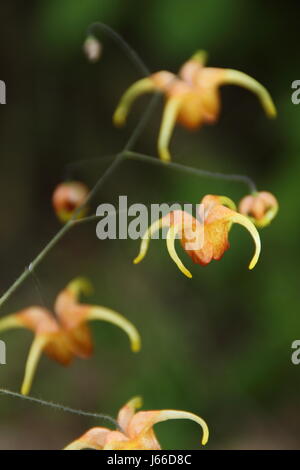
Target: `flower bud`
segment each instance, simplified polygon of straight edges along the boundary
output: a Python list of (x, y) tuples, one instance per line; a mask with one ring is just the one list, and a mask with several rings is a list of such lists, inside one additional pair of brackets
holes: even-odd
[(271, 222), (276, 215), (278, 211), (278, 204), (277, 200), (273, 194), (269, 192), (263, 191), (261, 192), (254, 193), (251, 195), (246, 196), (239, 202), (239, 212), (244, 215), (248, 216), (256, 226), (261, 228), (266, 226), (271, 223)]
[(97, 62), (99, 59), (102, 53), (102, 46), (98, 39), (93, 36), (88, 36), (83, 45), (83, 50), (87, 58), (90, 62)]
[[(62, 222), (66, 222), (71, 219), (74, 213), (79, 207), (83, 205), (86, 199), (89, 192), (88, 187), (84, 184), (80, 182), (73, 181), (59, 184), (54, 191), (52, 198), (52, 202), (55, 212), (57, 216)], [(83, 209), (78, 212), (78, 214), (76, 218), (80, 218), (84, 216), (86, 209)]]

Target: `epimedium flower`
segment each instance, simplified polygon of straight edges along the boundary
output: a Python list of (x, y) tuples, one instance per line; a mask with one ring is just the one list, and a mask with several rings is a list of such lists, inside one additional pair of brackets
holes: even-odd
[[(89, 193), (89, 189), (84, 183), (76, 181), (72, 181), (68, 182), (64, 182), (59, 184), (55, 189), (52, 196), (52, 203), (56, 214), (60, 221), (64, 223), (69, 221), (74, 215), (75, 211), (81, 207), (85, 202)], [(80, 218), (84, 216), (86, 212), (86, 208), (82, 208), (84, 209), (78, 211), (76, 218)]]
[(265, 191), (256, 192), (241, 199), (239, 206), (239, 212), (244, 215), (249, 217), (250, 219), (257, 227), (262, 228), (270, 224), (276, 215), (279, 207), (278, 202), (276, 198), (272, 193)]
[(93, 344), (88, 322), (95, 320), (102, 320), (113, 324), (125, 331), (129, 338), (132, 351), (137, 352), (140, 348), (140, 336), (134, 325), (123, 316), (108, 308), (79, 302), (80, 293), (87, 295), (91, 293), (91, 285), (85, 278), (76, 278), (67, 285), (57, 296), (54, 308), (56, 316), (52, 315), (50, 311), (40, 306), (32, 306), (7, 316), (0, 320), (0, 331), (16, 328), (23, 328), (31, 330), (35, 334), (27, 359), (21, 393), (25, 395), (29, 393), (40, 356), (43, 352), (52, 359), (63, 365), (69, 365), (75, 357), (88, 358), (93, 354)]
[(200, 417), (190, 412), (175, 410), (164, 410), (142, 411), (136, 412), (136, 410), (142, 406), (141, 397), (135, 397), (122, 407), (119, 412), (117, 420), (119, 428), (118, 430), (113, 430), (103, 427), (94, 427), (89, 430), (80, 437), (69, 444), (64, 450), (96, 449), (97, 450), (160, 450), (161, 447), (155, 435), (153, 428), (155, 424), (172, 419), (187, 419), (197, 422), (203, 429), (202, 446), (207, 443), (209, 435), (208, 427), (205, 421)]
[(136, 98), (143, 94), (151, 92), (159, 92), (164, 94), (166, 99), (158, 141), (158, 152), (161, 159), (165, 161), (170, 161), (169, 142), (176, 122), (191, 130), (199, 128), (204, 124), (212, 124), (218, 119), (221, 107), (219, 89), (220, 85), (237, 85), (245, 88), (256, 94), (267, 116), (276, 117), (276, 109), (271, 97), (266, 88), (257, 81), (245, 73), (231, 69), (205, 67), (207, 54), (203, 51), (198, 51), (182, 66), (177, 75), (167, 71), (160, 71), (138, 81), (131, 85), (121, 98), (113, 117), (115, 125), (120, 126), (124, 125), (129, 111)]
[(261, 244), (259, 235), (257, 230), (253, 223), (245, 216), (237, 212), (234, 202), (226, 196), (206, 195), (203, 198), (199, 207), (199, 219), (184, 211), (178, 210), (173, 211), (151, 224), (142, 237), (139, 255), (134, 260), (134, 265), (143, 260), (147, 252), (150, 240), (158, 230), (164, 227), (169, 227), (166, 238), (167, 248), (170, 256), (183, 274), (190, 278), (193, 276), (190, 272), (183, 264), (177, 254), (175, 248), (175, 242), (177, 235), (181, 240), (181, 244), (183, 248), (192, 259), (194, 263), (205, 266), (213, 260), (220, 260), (225, 252), (230, 247), (228, 237), (232, 224), (240, 224), (248, 230), (254, 241), (255, 245), (255, 253), (249, 265), (249, 269), (253, 269), (258, 261), (261, 249)]

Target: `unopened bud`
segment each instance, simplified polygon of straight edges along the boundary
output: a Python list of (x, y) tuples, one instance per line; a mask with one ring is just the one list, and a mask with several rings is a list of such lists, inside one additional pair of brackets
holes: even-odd
[(93, 36), (89, 36), (85, 41), (83, 47), (84, 52), (89, 61), (93, 62), (97, 62), (99, 59), (101, 55), (102, 51), (102, 46), (99, 40)]
[(266, 191), (262, 191), (246, 196), (240, 201), (239, 206), (239, 212), (244, 215), (249, 217), (256, 226), (260, 228), (267, 226), (273, 219), (276, 215), (278, 211), (278, 204), (277, 200), (273, 194)]
[[(53, 194), (52, 198), (52, 202), (55, 212), (57, 216), (62, 222), (66, 222), (71, 219), (77, 209), (81, 207), (85, 203), (87, 196), (89, 192), (88, 187), (84, 184), (80, 182), (72, 181), (74, 182), (67, 182), (59, 184), (56, 188)], [(80, 218), (84, 216), (86, 212), (85, 208), (81, 209), (83, 210), (78, 211), (76, 218)]]

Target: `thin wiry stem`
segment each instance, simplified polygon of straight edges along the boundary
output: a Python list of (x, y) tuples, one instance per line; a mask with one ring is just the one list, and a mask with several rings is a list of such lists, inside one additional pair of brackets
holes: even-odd
[(95, 22), (88, 27), (87, 31), (87, 35), (95, 35), (97, 31), (104, 32), (116, 42), (123, 50), (127, 56), (133, 63), (138, 69), (141, 74), (142, 75), (146, 76), (150, 74), (150, 72), (147, 67), (134, 49), (114, 30), (109, 26), (101, 22)]
[[(99, 178), (97, 182), (90, 192), (83, 204), (75, 210), (71, 218), (56, 234), (45, 247), (29, 265), (23, 272), (0, 298), (0, 309), (4, 304), (16, 290), (27, 278), (31, 272), (31, 271), (35, 269), (48, 253), (61, 239), (70, 229), (73, 226), (78, 214), (86, 207), (95, 194), (103, 185), (125, 158), (125, 151), (129, 151), (133, 147), (147, 122), (150, 116), (154, 106), (157, 100), (157, 96), (154, 96), (147, 108), (142, 118), (137, 125), (121, 152), (115, 156), (114, 160), (105, 171), (103, 175)], [(131, 58), (136, 64), (139, 59), (137, 55), (133, 53), (132, 49), (123, 41), (121, 37), (108, 26), (101, 23), (99, 24), (103, 30), (108, 31), (116, 40), (118, 37), (118, 43), (122, 44), (124, 48), (128, 51), (128, 47), (131, 51)], [(148, 74), (148, 70), (145, 69), (141, 72)], [(140, 67), (143, 64), (139, 63)]]
[(44, 400), (30, 396), (11, 391), (7, 389), (0, 388), (0, 393), (11, 397), (18, 398), (25, 400), (44, 406), (55, 408), (61, 411), (67, 412), (78, 415), (94, 418), (107, 421), (114, 425), (116, 428), (120, 429), (120, 427), (115, 419), (107, 415), (94, 412), (90, 412), (72, 408), (67, 406)]
[[(213, 173), (205, 170), (201, 170), (172, 162), (166, 163), (146, 155), (131, 151), (144, 128), (158, 99), (158, 96), (154, 96), (151, 101), (142, 118), (137, 125), (121, 152), (117, 154), (102, 176), (100, 177), (82, 205), (75, 211), (72, 217), (56, 234), (44, 248), (2, 296), (0, 299), (0, 309), (15, 291), (27, 278), (30, 274), (39, 264), (49, 252), (62, 238), (71, 228), (77, 221), (77, 215), (90, 201), (95, 194), (125, 159), (132, 159), (141, 161), (156, 165), (166, 166), (188, 173), (212, 178), (243, 182), (249, 186), (251, 192), (256, 191), (256, 187), (253, 181), (249, 177), (240, 175), (227, 175), (220, 173)], [(139, 68), (143, 75), (147, 75), (149, 72), (135, 52), (131, 48), (117, 33), (108, 26), (101, 23), (96, 23), (89, 28), (90, 35), (96, 27), (110, 34), (123, 48), (133, 61)]]
[(249, 188), (251, 192), (257, 192), (256, 186), (253, 180), (249, 177), (244, 175), (234, 174), (226, 174), (218, 172), (213, 172), (206, 170), (199, 169), (181, 164), (172, 162), (165, 162), (159, 159), (140, 153), (127, 150), (125, 153), (126, 159), (136, 160), (155, 165), (162, 166), (166, 168), (171, 168), (183, 172), (191, 174), (198, 176), (210, 178), (215, 179), (219, 179), (231, 181), (235, 181), (240, 182), (246, 184)]

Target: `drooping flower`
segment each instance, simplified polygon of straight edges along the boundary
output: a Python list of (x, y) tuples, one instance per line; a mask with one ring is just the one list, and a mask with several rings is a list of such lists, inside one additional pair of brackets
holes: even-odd
[(134, 83), (123, 95), (113, 116), (114, 124), (121, 127), (125, 122), (129, 111), (132, 104), (138, 96), (151, 92), (160, 92), (165, 95), (166, 101), (158, 141), (158, 152), (161, 159), (165, 161), (170, 161), (169, 142), (176, 122), (191, 130), (198, 128), (205, 124), (212, 124), (218, 119), (221, 107), (219, 89), (220, 85), (238, 85), (250, 90), (257, 96), (268, 117), (276, 117), (276, 109), (269, 93), (259, 82), (242, 72), (230, 69), (205, 67), (206, 55), (205, 51), (199, 51), (179, 69), (178, 76), (170, 72), (162, 71), (153, 74)]
[(278, 211), (278, 201), (272, 193), (266, 191), (262, 191), (245, 196), (239, 203), (239, 212), (244, 215), (249, 217), (250, 219), (257, 227), (262, 228), (270, 224), (276, 215)]
[(81, 293), (88, 295), (91, 291), (91, 284), (85, 278), (76, 278), (68, 284), (66, 288), (60, 292), (56, 300), (54, 309), (56, 317), (52, 315), (50, 311), (40, 306), (34, 306), (26, 308), (16, 313), (8, 315), (0, 320), (0, 331), (16, 328), (23, 328), (31, 330), (35, 336), (30, 349), (26, 364), (24, 380), (20, 392), (25, 395), (29, 393), (40, 356), (43, 352), (51, 358), (63, 365), (68, 365), (75, 357), (88, 358), (92, 355), (93, 347), (91, 332), (88, 325), (88, 321), (101, 320), (114, 324), (126, 332), (130, 340), (132, 351), (137, 352), (140, 348), (140, 336), (133, 324), (120, 314), (108, 308), (79, 302), (79, 297)]
[(69, 444), (64, 450), (96, 449), (97, 450), (160, 450), (161, 447), (155, 435), (153, 428), (155, 424), (172, 419), (187, 419), (197, 422), (203, 429), (202, 446), (208, 442), (209, 432), (206, 422), (200, 417), (190, 412), (174, 410), (165, 410), (143, 411), (135, 412), (136, 409), (142, 406), (140, 397), (135, 397), (122, 407), (118, 415), (117, 420), (120, 430), (112, 430), (102, 427), (95, 427), (90, 429), (80, 437)]
[(192, 259), (194, 263), (205, 266), (213, 260), (220, 260), (225, 252), (230, 247), (228, 239), (229, 232), (233, 223), (239, 224), (245, 227), (251, 235), (255, 244), (255, 253), (249, 265), (249, 269), (253, 269), (257, 262), (260, 254), (261, 248), (260, 238), (257, 230), (252, 222), (246, 217), (236, 211), (234, 202), (225, 196), (206, 195), (202, 200), (199, 206), (199, 219), (184, 211), (178, 210), (171, 212), (153, 223), (146, 231), (142, 238), (139, 255), (134, 260), (134, 264), (139, 263), (145, 256), (147, 252), (150, 240), (157, 231), (165, 226), (169, 228), (166, 236), (167, 248), (170, 256), (183, 274), (190, 278), (193, 276), (190, 272), (183, 264), (176, 253), (175, 246), (176, 237), (179, 236), (183, 248)]
[[(52, 198), (52, 203), (56, 214), (60, 221), (64, 223), (70, 220), (73, 216), (76, 210), (80, 208), (85, 202), (89, 192), (88, 187), (84, 183), (75, 181), (65, 182), (58, 185), (55, 189)], [(86, 212), (86, 209), (81, 209), (76, 216), (76, 218), (80, 218), (84, 216)]]

